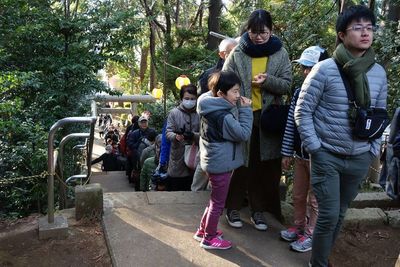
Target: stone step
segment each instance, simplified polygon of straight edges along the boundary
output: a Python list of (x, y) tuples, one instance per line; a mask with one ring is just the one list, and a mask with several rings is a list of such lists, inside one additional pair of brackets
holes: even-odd
[(381, 225), (387, 223), (387, 216), (385, 212), (381, 209), (379, 208), (367, 208), (361, 209), (349, 208), (347, 211), (346, 216), (343, 223), (344, 227), (353, 226), (364, 226)]
[(366, 193), (359, 193), (355, 199), (351, 204), (350, 207), (353, 208), (359, 208), (357, 209), (366, 208), (379, 208), (384, 209), (392, 207), (399, 207), (399, 202), (392, 199), (384, 192), (370, 192)]
[[(400, 209), (396, 210), (385, 211), (386, 215), (387, 213), (388, 221), (389, 225), (393, 227), (400, 228)], [(400, 267), (400, 265), (398, 266)]]

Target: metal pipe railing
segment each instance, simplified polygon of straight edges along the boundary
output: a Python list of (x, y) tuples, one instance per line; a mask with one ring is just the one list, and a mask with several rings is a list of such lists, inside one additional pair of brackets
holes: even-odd
[[(90, 133), (73, 133), (66, 136), (60, 141), (59, 148), (59, 152), (60, 158), (59, 156), (58, 166), (60, 171), (61, 177), (60, 177), (64, 182), (64, 177), (63, 173), (64, 169), (64, 147), (66, 143), (70, 140), (74, 138), (90, 138)], [(67, 196), (66, 192), (66, 188), (64, 184), (60, 184), (60, 207), (62, 208), (66, 206), (66, 196)]]
[(87, 176), (83, 174), (77, 174), (79, 175), (75, 175), (68, 177), (70, 178), (67, 178), (65, 183), (68, 184), (70, 181), (78, 179), (82, 180), (87, 178)]
[[(96, 122), (96, 117), (70, 117), (64, 118), (58, 121), (50, 128), (48, 140), (48, 185), (48, 223), (54, 223), (54, 179), (55, 167), (56, 165), (54, 161), (54, 137), (57, 130), (61, 127), (67, 124), (76, 123), (86, 123), (90, 124), (90, 128), (89, 141), (89, 151), (91, 154), (93, 144), (94, 134), (94, 126)], [(90, 166), (91, 159), (91, 155), (89, 153), (88, 158), (89, 156), (88, 162), (89, 160), (88, 166)], [(92, 113), (96, 113), (92, 109)], [(90, 173), (89, 169), (87, 173)]]
[(60, 152), (61, 162), (63, 159), (63, 147), (68, 140), (75, 137), (88, 137), (87, 154), (86, 161), (88, 170), (86, 175), (81, 174), (72, 176), (67, 179), (68, 182), (73, 179), (82, 179), (84, 178), (89, 179), (91, 172), (91, 161), (93, 148), (95, 127), (97, 116), (97, 108), (96, 101), (106, 101), (115, 102), (124, 101), (133, 103), (138, 102), (147, 103), (157, 101), (152, 95), (124, 95), (120, 96), (98, 95), (92, 96), (91, 107), (91, 117), (70, 117), (64, 118), (58, 121), (50, 128), (48, 140), (48, 163), (47, 161), (48, 175), (48, 223), (54, 223), (54, 177), (57, 160), (57, 153), (54, 149), (54, 142), (55, 134), (59, 128), (67, 124), (76, 123), (85, 123), (90, 124), (90, 129), (89, 134), (85, 133), (74, 133), (67, 136), (62, 139), (60, 145)]
[(60, 162), (59, 160), (60, 169), (63, 170), (64, 150), (64, 147), (66, 143), (70, 140), (74, 138), (88, 138), (90, 137), (90, 133), (73, 133), (64, 137), (60, 142), (59, 146)]

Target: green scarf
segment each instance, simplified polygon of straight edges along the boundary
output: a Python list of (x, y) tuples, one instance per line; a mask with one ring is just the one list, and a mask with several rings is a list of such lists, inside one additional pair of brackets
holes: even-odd
[(350, 52), (346, 49), (342, 43), (337, 46), (337, 47), (332, 56), (343, 68), (344, 73), (348, 79), (354, 94), (357, 106), (366, 108), (370, 108), (370, 93), (368, 81), (366, 75), (367, 71), (374, 65), (375, 61), (375, 54), (372, 48), (370, 48), (366, 51), (362, 57), (354, 58)]

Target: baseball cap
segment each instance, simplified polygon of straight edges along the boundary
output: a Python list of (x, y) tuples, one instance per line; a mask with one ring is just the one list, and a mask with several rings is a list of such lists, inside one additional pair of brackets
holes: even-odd
[[(302, 53), (300, 58), (294, 61), (304, 66), (311, 67), (313, 66), (321, 60), (327, 58), (325, 57), (326, 51), (326, 50), (318, 46), (313, 46), (306, 48)], [(323, 57), (325, 58), (321, 58), (321, 56)]]
[(148, 118), (145, 116), (140, 116), (139, 121), (138, 119), (139, 122), (144, 121), (148, 121)]

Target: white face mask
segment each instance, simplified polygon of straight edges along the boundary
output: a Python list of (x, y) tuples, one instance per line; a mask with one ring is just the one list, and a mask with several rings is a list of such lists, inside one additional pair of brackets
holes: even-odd
[(184, 108), (189, 110), (195, 107), (197, 101), (195, 100), (187, 100), (183, 99), (182, 102), (182, 104)]

